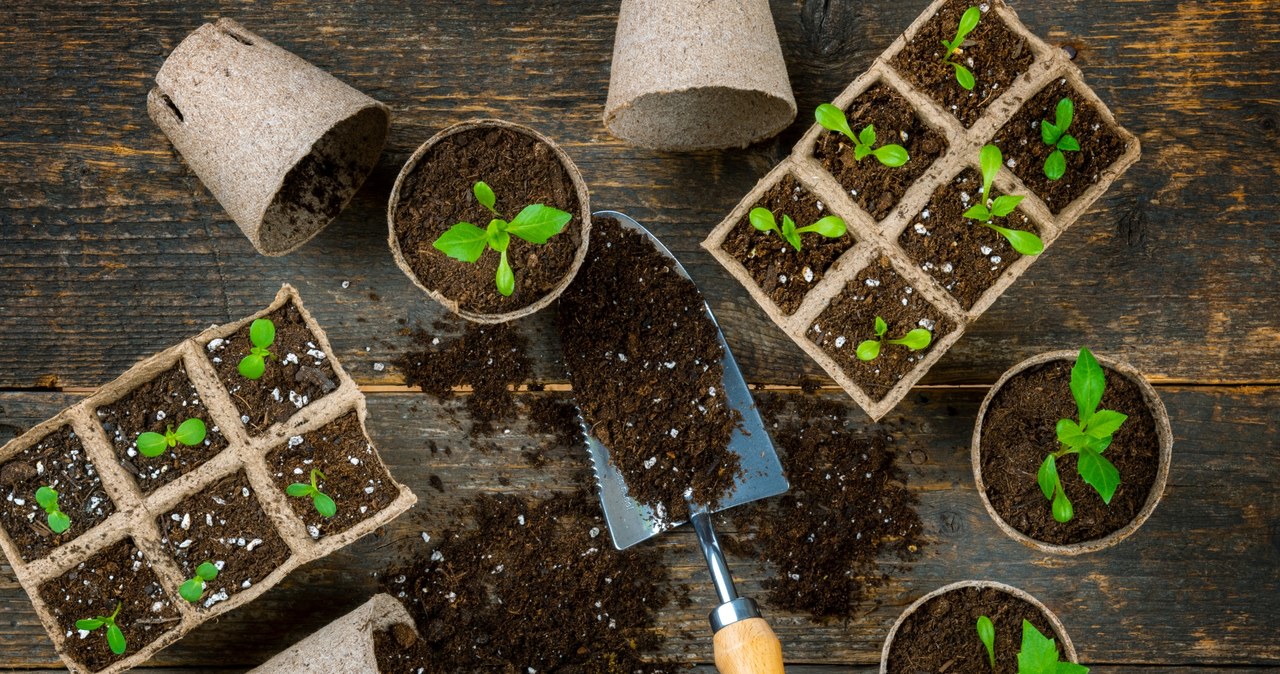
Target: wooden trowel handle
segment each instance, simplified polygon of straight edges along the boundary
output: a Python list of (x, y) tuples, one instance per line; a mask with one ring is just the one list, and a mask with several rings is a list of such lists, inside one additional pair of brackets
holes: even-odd
[(784, 674), (781, 644), (768, 624), (763, 618), (756, 617), (736, 622), (724, 627), (714, 634), (715, 664), (720, 674)]

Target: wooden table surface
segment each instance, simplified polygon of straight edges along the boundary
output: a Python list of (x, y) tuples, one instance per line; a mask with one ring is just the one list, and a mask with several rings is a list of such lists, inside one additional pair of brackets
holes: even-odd
[[(384, 206), (397, 170), (416, 146), (437, 130), (469, 117), (496, 116), (535, 126), (563, 144), (591, 184), (594, 207), (623, 210), (649, 225), (683, 260), (713, 305), (747, 377), (756, 384), (791, 385), (820, 372), (697, 244), (801, 135), (815, 106), (838, 93), (925, 8), (926, 0), (774, 0), (773, 8), (801, 114), (781, 136), (744, 150), (676, 155), (631, 149), (606, 134), (601, 122), (618, 0), (425, 0), (366, 3), (302, 0), (269, 3), (7, 0), (0, 16), (0, 443), (53, 414), (148, 355), (211, 324), (239, 318), (267, 304), (282, 281), (294, 283), (329, 334), (341, 360), (369, 393), (370, 431), (395, 475), (419, 493), (430, 527), (444, 528), (444, 512), (460, 499), (488, 489), (540, 493), (567, 485), (577, 450), (536, 471), (516, 451), (537, 440), (519, 423), (500, 442), (510, 453), (473, 451), (443, 405), (404, 387), (394, 368), (375, 370), (407, 347), (400, 320), (428, 325), (442, 313), (395, 268), (386, 245)], [(1072, 43), (1087, 81), (1143, 143), (1144, 156), (963, 338), (888, 419), (903, 444), (928, 456), (923, 465), (906, 465), (931, 542), (923, 559), (880, 590), (858, 619), (821, 627), (798, 615), (771, 613), (795, 673), (873, 672), (886, 631), (905, 605), (940, 584), (969, 577), (1004, 581), (1033, 592), (1064, 619), (1083, 661), (1100, 674), (1280, 672), (1280, 223), (1280, 1), (1024, 0), (1014, 4), (1029, 27), (1052, 43)], [(145, 114), (145, 95), (165, 55), (192, 29), (219, 16), (231, 17), (390, 105), (395, 114), (388, 149), (350, 209), (312, 243), (285, 259), (259, 257)], [(1003, 369), (1037, 352), (1084, 345), (1128, 361), (1155, 380), (1173, 418), (1174, 462), (1163, 504), (1134, 537), (1109, 551), (1073, 559), (1040, 555), (1004, 537), (985, 513), (972, 485), (967, 445), (977, 404)], [(155, 672), (244, 670), (364, 601), (399, 542), (418, 537), (421, 527), (404, 517), (378, 535), (302, 570), (247, 608), (203, 627), (154, 658)], [(688, 586), (695, 605), (664, 609), (665, 655), (688, 662), (708, 663), (711, 642), (703, 624), (712, 593), (689, 531), (659, 539), (676, 583)], [(0, 565), (0, 670), (58, 668), (56, 655), (7, 565)], [(519, 323), (533, 343), (539, 380), (561, 382), (551, 310)], [(756, 593), (769, 570), (750, 559), (732, 559), (745, 593)], [(452, 456), (424, 452), (428, 438), (453, 448)], [(823, 394), (848, 403), (851, 419), (866, 420), (842, 392)], [(444, 478), (444, 494), (427, 488), (432, 473)]]

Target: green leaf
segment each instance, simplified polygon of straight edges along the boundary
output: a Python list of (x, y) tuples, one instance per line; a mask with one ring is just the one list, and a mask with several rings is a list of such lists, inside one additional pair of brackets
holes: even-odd
[(954, 69), (957, 81), (964, 90), (971, 91), (975, 88), (976, 82), (972, 72), (962, 65), (954, 62), (950, 62)]
[(1017, 657), (1019, 674), (1056, 674), (1059, 656), (1056, 644), (1053, 640), (1046, 637), (1028, 621), (1024, 619), (1023, 624), (1023, 634), (1021, 648)]
[(313, 490), (312, 486), (310, 484), (298, 483), (293, 483), (287, 487), (286, 492), (289, 496), (300, 497), (310, 496)]
[(201, 419), (193, 417), (183, 422), (178, 428), (176, 432), (176, 437), (177, 441), (189, 447), (197, 445), (205, 440), (206, 434), (206, 427), (204, 423)]
[(869, 145), (859, 143), (854, 146), (854, 157), (856, 161), (860, 161), (874, 152)]
[(109, 646), (112, 652), (117, 655), (123, 655), (127, 649), (126, 640), (122, 631), (116, 624), (113, 623), (107, 626), (107, 638)]
[(888, 328), (887, 324), (880, 316), (876, 316), (874, 322), (874, 332), (879, 337), (883, 337), (887, 332)]
[(198, 576), (186, 581), (179, 586), (179, 593), (182, 598), (191, 603), (197, 603), (203, 595), (205, 590), (205, 580)]
[(810, 225), (796, 230), (799, 233), (814, 232), (826, 238), (838, 238), (844, 235), (847, 230), (846, 224), (840, 217), (832, 215), (825, 217)]
[(93, 631), (101, 627), (106, 623), (102, 618), (94, 618), (92, 619), (87, 619), (77, 620), (75, 624), (76, 629), (84, 631)]
[(1047, 178), (1055, 181), (1059, 179), (1065, 174), (1066, 166), (1066, 162), (1063, 153), (1059, 150), (1055, 148), (1046, 159), (1044, 165), (1044, 173)]
[(758, 230), (764, 232), (775, 230), (777, 229), (776, 221), (771, 211), (764, 208), (758, 207), (752, 209), (749, 214), (749, 220), (753, 227)]
[(196, 572), (197, 576), (207, 581), (211, 581), (217, 578), (219, 572), (217, 566), (210, 562), (207, 561), (202, 563), (197, 567)]
[(500, 252), (504, 252), (508, 249), (510, 242), (510, 236), (505, 228), (508, 226), (506, 222), (500, 219), (494, 219), (489, 224), (486, 230), (487, 245), (494, 250)]
[[(148, 457), (156, 457), (165, 453), (169, 446), (166, 438), (162, 434), (151, 432), (147, 432), (140, 435), (137, 440), (137, 447), (139, 452)], [(247, 356), (241, 363), (240, 369), (242, 375), (245, 374), (244, 369), (244, 362), (255, 356)], [(257, 359), (261, 364), (261, 358)], [(261, 372), (257, 375), (260, 376)]]
[(876, 138), (876, 134), (874, 126), (869, 124), (858, 133), (858, 143), (869, 146), (874, 145)]
[(984, 180), (983, 189), (983, 202), (990, 198), (992, 181), (999, 171), (1003, 161), (1002, 153), (997, 146), (988, 144), (983, 147), (980, 152), (980, 160), (981, 172)]
[(1080, 451), (1077, 462), (1078, 472), (1084, 481), (1094, 487), (1108, 506), (1120, 481), (1120, 475), (1118, 469), (1105, 457), (1091, 447), (1087, 446)]
[(507, 297), (511, 296), (514, 292), (515, 282), (513, 271), (509, 263), (505, 249), (501, 254), (498, 266), (495, 273), (495, 280), (496, 286), (500, 294)]
[(58, 509), (58, 492), (50, 487), (46, 486), (41, 486), (35, 493), (35, 499), (38, 505), (47, 512)]
[(1089, 670), (1087, 667), (1068, 661), (1063, 662), (1059, 662), (1056, 670), (1057, 674), (1088, 674)]
[(479, 203), (492, 212), (497, 213), (495, 209), (496, 197), (492, 189), (484, 181), (478, 181), (473, 186), (473, 193)]
[(242, 359), (238, 365), (238, 370), (242, 377), (252, 380), (258, 379), (265, 373), (265, 361), (262, 355), (255, 354), (249, 354)]
[(1040, 126), (1042, 135), (1042, 140), (1046, 145), (1055, 146), (1061, 136), (1062, 132), (1057, 126), (1050, 122), (1046, 121), (1042, 121)]
[(875, 340), (866, 340), (858, 344), (856, 351), (856, 356), (859, 360), (866, 361), (870, 361), (876, 359), (880, 353), (881, 345), (879, 341)]
[(1052, 500), (1060, 482), (1057, 470), (1055, 454), (1048, 454), (1040, 467), (1037, 474), (1037, 480), (1043, 494), (1047, 500)]
[(506, 229), (511, 234), (533, 244), (545, 244), (550, 237), (560, 233), (572, 218), (572, 214), (558, 209), (540, 204), (533, 204), (525, 207), (510, 223)]
[(995, 630), (994, 625), (990, 618), (986, 615), (982, 615), (977, 619), (976, 628), (977, 632), (981, 641), (985, 647), (988, 654), (990, 666), (994, 671), (995, 665), (995, 649), (994, 645), (995, 635)]
[(990, 220), (992, 216), (990, 212), (984, 204), (980, 203), (972, 206), (963, 213), (963, 217), (983, 221)]
[(1002, 195), (994, 200), (990, 209), (991, 215), (995, 217), (1004, 217), (1012, 213), (1025, 197), (1021, 195)]
[(1070, 389), (1077, 404), (1079, 419), (1082, 424), (1088, 425), (1090, 419), (1100, 403), (1105, 387), (1105, 376), (1103, 370), (1088, 348), (1081, 348), (1080, 352), (1071, 372)]
[(47, 514), (47, 522), (50, 529), (56, 534), (62, 534), (70, 528), (70, 518), (64, 513), (57, 509)]
[(910, 331), (903, 337), (899, 339), (890, 340), (890, 343), (905, 346), (914, 352), (928, 347), (932, 340), (932, 335), (930, 331), (922, 328), (917, 328)]
[(276, 332), (274, 324), (271, 320), (262, 318), (252, 321), (250, 328), (250, 340), (253, 345), (264, 349), (269, 347), (274, 343)]
[(982, 17), (982, 13), (979, 7), (975, 6), (968, 8), (961, 17), (957, 33), (957, 42), (963, 41), (963, 38), (975, 29)]
[(906, 149), (899, 145), (895, 144), (888, 144), (874, 150), (873, 153), (880, 162), (886, 166), (893, 167), (898, 167), (904, 165), (909, 159), (909, 155)]
[(1067, 98), (1063, 98), (1057, 103), (1056, 110), (1055, 125), (1063, 134), (1068, 129), (1073, 119), (1074, 105), (1071, 99)]
[(319, 514), (326, 518), (331, 518), (335, 516), (336, 512), (336, 504), (332, 498), (325, 494), (317, 491), (312, 497), (314, 506)]
[(1001, 234), (1019, 254), (1030, 256), (1038, 255), (1044, 251), (1044, 245), (1042, 239), (1033, 233), (1026, 231), (1006, 228), (984, 223), (988, 227)]
[(454, 259), (470, 263), (474, 263), (484, 252), (488, 238), (486, 231), (471, 223), (465, 222), (459, 222), (438, 237), (433, 243), (433, 247)]
[(1070, 521), (1073, 517), (1073, 508), (1071, 503), (1061, 488), (1059, 488), (1053, 501), (1051, 506), (1052, 514), (1055, 520), (1060, 523), (1065, 523)]
[(1064, 134), (1059, 140), (1057, 144), (1058, 149), (1066, 151), (1080, 151), (1080, 146), (1076, 138), (1068, 134)]
[(796, 229), (794, 221), (788, 215), (784, 214), (780, 233), (783, 239), (787, 241), (795, 250), (800, 251), (802, 248), (800, 237)]
[(1110, 436), (1116, 432), (1128, 417), (1124, 414), (1113, 410), (1097, 410), (1084, 427), (1085, 433), (1091, 437), (1100, 439)]
[(849, 126), (845, 114), (840, 108), (828, 103), (825, 103), (818, 106), (815, 112), (816, 121), (823, 127), (829, 130), (842, 133), (851, 139), (856, 141), (856, 137)]
[(1059, 419), (1056, 425), (1056, 436), (1059, 441), (1070, 448), (1077, 449), (1085, 445), (1089, 438), (1085, 435), (1080, 427), (1073, 421), (1069, 419)]

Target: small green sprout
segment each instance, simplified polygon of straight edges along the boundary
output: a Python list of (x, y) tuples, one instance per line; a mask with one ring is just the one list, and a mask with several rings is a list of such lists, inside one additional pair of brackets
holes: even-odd
[(218, 568), (212, 563), (207, 561), (202, 563), (196, 568), (196, 576), (184, 582), (179, 589), (179, 593), (182, 598), (191, 603), (197, 603), (205, 592), (207, 582), (214, 580), (218, 574)]
[(318, 513), (327, 519), (333, 517), (336, 513), (336, 504), (332, 498), (321, 492), (317, 481), (326, 479), (322, 472), (317, 469), (312, 469), (310, 473), (310, 484), (296, 483), (289, 485), (286, 491), (289, 496), (298, 497), (310, 497)]
[[(540, 204), (525, 206), (510, 223), (500, 217), (491, 218), (486, 230), (467, 222), (458, 222), (433, 242), (433, 247), (454, 259), (474, 264), (489, 247), (501, 254), (495, 277), (497, 289), (504, 296), (509, 296), (514, 292), (515, 278), (507, 256), (511, 234), (532, 244), (545, 244), (550, 237), (560, 233), (572, 218), (570, 213)], [(502, 215), (495, 209), (496, 195), (485, 182), (476, 182), (473, 187), (473, 193), (477, 201), (496, 216)]]
[(917, 351), (928, 347), (932, 340), (932, 335), (929, 330), (922, 328), (913, 329), (901, 338), (897, 339), (885, 339), (888, 327), (886, 322), (879, 316), (875, 316), (874, 329), (877, 338), (872, 340), (865, 340), (857, 346), (856, 355), (859, 360), (866, 361), (872, 361), (878, 357), (883, 343), (905, 346), (912, 351)]
[(783, 239), (799, 252), (802, 248), (800, 234), (812, 232), (826, 238), (838, 238), (846, 234), (846, 224), (842, 219), (836, 216), (827, 216), (810, 225), (798, 228), (790, 217), (786, 214), (782, 214), (782, 225), (779, 227), (772, 212), (764, 208), (758, 207), (752, 209), (749, 214), (749, 220), (753, 227), (762, 232), (775, 231)]
[(252, 346), (249, 354), (244, 357), (238, 365), (239, 373), (247, 379), (255, 380), (260, 378), (264, 373), (266, 359), (275, 357), (269, 350), (275, 340), (275, 325), (270, 319), (255, 319), (250, 326), (250, 339)]
[(1022, 645), (1017, 657), (1018, 665), (1018, 674), (1087, 674), (1090, 669), (1076, 663), (1059, 661), (1060, 655), (1055, 640), (1048, 638), (1024, 618)]
[(1013, 212), (1024, 197), (1020, 195), (1003, 195), (993, 200), (990, 196), (992, 192), (992, 182), (1003, 162), (1001, 151), (994, 145), (985, 145), (980, 152), (980, 164), (983, 178), (982, 197), (979, 203), (972, 206), (963, 213), (963, 217), (978, 220), (982, 225), (991, 229), (1002, 235), (1019, 254), (1026, 255), (1037, 255), (1044, 251), (1043, 241), (1031, 232), (997, 226), (992, 221), (997, 217), (1004, 217)]
[(1097, 409), (1105, 389), (1105, 373), (1087, 347), (1081, 349), (1071, 372), (1070, 388), (1077, 405), (1080, 423), (1067, 419), (1058, 420), (1056, 427), (1057, 438), (1064, 446), (1046, 457), (1037, 474), (1037, 481), (1045, 497), (1052, 502), (1052, 515), (1057, 522), (1064, 523), (1073, 519), (1073, 507), (1063, 489), (1056, 464), (1058, 459), (1069, 454), (1077, 454), (1077, 470), (1084, 481), (1094, 487), (1105, 503), (1109, 504), (1120, 481), (1119, 470), (1102, 454), (1112, 442), (1113, 435), (1128, 417), (1117, 411)]
[(874, 125), (868, 125), (855, 135), (851, 128), (843, 111), (832, 104), (823, 103), (814, 111), (817, 122), (826, 129), (844, 134), (854, 143), (854, 159), (860, 161), (868, 155), (873, 155), (883, 164), (890, 167), (898, 167), (904, 165), (910, 159), (906, 149), (896, 144), (887, 144), (877, 148), (872, 148), (877, 139)]
[(990, 618), (985, 615), (981, 615), (977, 620), (976, 629), (980, 640), (983, 644), (987, 652), (991, 669), (995, 671), (995, 648), (994, 644), (995, 636), (995, 630), (994, 625)]
[(954, 67), (956, 80), (966, 90), (972, 91), (975, 86), (975, 80), (971, 71), (959, 62), (952, 60), (952, 56), (962, 52), (961, 47), (966, 38), (977, 26), (982, 16), (982, 12), (977, 6), (967, 8), (960, 20), (955, 38), (949, 42), (943, 39), (942, 44), (946, 50), (943, 57), (943, 62)]
[(59, 495), (57, 491), (48, 486), (41, 486), (35, 493), (35, 499), (37, 503), (47, 514), (48, 527), (56, 534), (61, 534), (68, 530), (71, 524), (68, 516), (61, 511), (58, 501)]
[(167, 449), (175, 447), (180, 443), (189, 447), (193, 447), (203, 442), (206, 436), (206, 426), (201, 419), (192, 417), (183, 422), (175, 431), (172, 425), (168, 426), (164, 434), (149, 432), (141, 434), (137, 439), (137, 447), (140, 453), (148, 457), (156, 457), (162, 455)]
[(123, 633), (116, 623), (116, 619), (122, 608), (122, 603), (117, 603), (115, 610), (110, 616), (101, 616), (89, 619), (82, 619), (75, 622), (76, 629), (87, 632), (92, 632), (106, 625), (106, 634), (109, 647), (114, 654), (121, 655), (126, 651), (126, 641)]
[(1062, 151), (1080, 151), (1080, 146), (1077, 140), (1066, 132), (1073, 119), (1074, 107), (1072, 100), (1068, 98), (1062, 98), (1058, 103), (1056, 109), (1055, 122), (1041, 121), (1042, 140), (1047, 145), (1054, 148), (1044, 163), (1044, 172), (1047, 178), (1056, 181), (1064, 175), (1066, 168), (1066, 161)]

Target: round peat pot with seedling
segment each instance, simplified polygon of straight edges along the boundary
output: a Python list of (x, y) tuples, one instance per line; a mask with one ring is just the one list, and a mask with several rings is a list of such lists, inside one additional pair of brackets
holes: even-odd
[(1168, 414), (1152, 386), (1132, 366), (1082, 350), (1051, 352), (1023, 361), (1006, 372), (989, 392), (980, 409), (972, 438), (971, 459), (977, 488), (990, 515), (1006, 534), (1031, 547), (1055, 554), (1080, 554), (1113, 546), (1131, 534), (1151, 515), (1163, 494), (1171, 461), (1172, 437)]
[(504, 322), (536, 312), (554, 301), (568, 286), (585, 258), (591, 225), (588, 189), (572, 160), (553, 141), (531, 129), (499, 120), (476, 120), (449, 127), (423, 144), (407, 161), (397, 179), (388, 204), (389, 243), (399, 267), (433, 299), (468, 320), (484, 323)]

